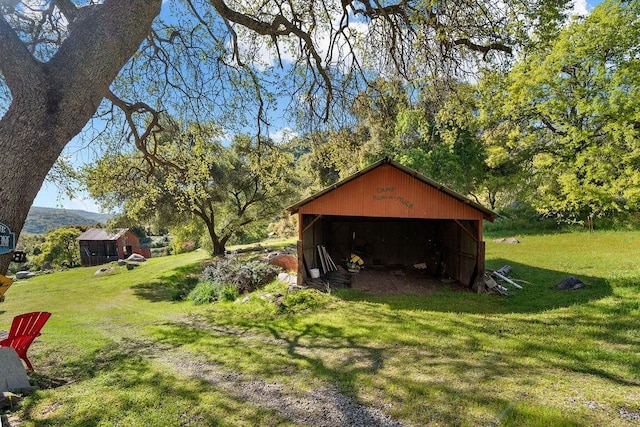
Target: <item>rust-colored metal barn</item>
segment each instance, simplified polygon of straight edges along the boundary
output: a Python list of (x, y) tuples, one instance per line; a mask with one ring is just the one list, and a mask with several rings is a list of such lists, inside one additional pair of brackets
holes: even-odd
[(82, 266), (88, 266), (99, 265), (120, 259), (126, 258), (134, 253), (140, 254), (147, 258), (151, 258), (151, 251), (147, 248), (141, 248), (139, 240), (135, 233), (128, 229), (122, 229), (110, 230), (99, 228), (94, 228), (86, 231), (76, 239), (79, 243), (81, 262)]
[(304, 282), (312, 268), (323, 270), (316, 247), (323, 245), (337, 265), (343, 262), (354, 252), (359, 254), (367, 266), (375, 267), (420, 265), (433, 276), (448, 276), (470, 287), (484, 269), (483, 220), (493, 221), (497, 216), (494, 212), (398, 163), (385, 158), (320, 192), (288, 208), (291, 213), (297, 213), (299, 228), (298, 255), (298, 283)]

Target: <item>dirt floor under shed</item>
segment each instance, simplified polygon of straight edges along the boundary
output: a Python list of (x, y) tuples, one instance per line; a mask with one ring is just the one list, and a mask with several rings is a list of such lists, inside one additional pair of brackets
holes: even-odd
[(470, 290), (459, 282), (452, 280), (435, 278), (421, 270), (400, 267), (396, 268), (388, 267), (383, 268), (366, 268), (357, 273), (351, 275), (351, 287), (355, 289), (376, 294), (405, 294), (428, 295), (446, 288), (462, 292), (469, 292)]

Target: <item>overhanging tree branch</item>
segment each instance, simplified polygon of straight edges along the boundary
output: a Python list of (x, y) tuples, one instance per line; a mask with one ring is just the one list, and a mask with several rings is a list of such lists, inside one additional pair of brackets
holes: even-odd
[(327, 70), (323, 64), (323, 60), (316, 47), (310, 33), (301, 28), (301, 23), (295, 24), (285, 17), (282, 13), (275, 15), (274, 19), (270, 23), (255, 19), (246, 14), (240, 13), (228, 7), (223, 0), (210, 0), (210, 2), (219, 14), (226, 20), (240, 25), (253, 31), (258, 34), (271, 37), (277, 46), (277, 37), (282, 36), (293, 35), (299, 38), (303, 43), (304, 50), (309, 61), (313, 63), (315, 70), (319, 73), (321, 78), (324, 83), (324, 87), (327, 92), (326, 96), (327, 102), (324, 115), (325, 122), (329, 118), (329, 106), (333, 97), (333, 86)]
[(8, 23), (3, 15), (0, 13), (0, 72), (2, 73), (9, 88), (12, 92), (19, 88), (23, 90), (30, 86), (38, 83), (33, 79), (42, 74), (38, 63), (19, 38), (13, 29)]

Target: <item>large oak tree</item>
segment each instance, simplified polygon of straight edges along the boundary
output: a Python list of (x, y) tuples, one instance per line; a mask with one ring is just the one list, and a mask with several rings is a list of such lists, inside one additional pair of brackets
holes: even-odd
[[(258, 132), (268, 124), (266, 113), (270, 98), (263, 94), (269, 83), (261, 80), (264, 48), (282, 62), (292, 99), (312, 108), (304, 119), (330, 122), (332, 109), (379, 72), (396, 74), (410, 80), (430, 74), (451, 75), (469, 69), (468, 60), (474, 57), (491, 61), (495, 52), (508, 55), (531, 30), (527, 26), (548, 25), (568, 1), (546, 0), (521, 1), (409, 0), (379, 1), (360, 0), (292, 1), (270, 0), (257, 3), (240, 0), (168, 0), (0, 0), (0, 95), (6, 100), (0, 125), (0, 220), (19, 235), (31, 205), (47, 175), (68, 142), (108, 103), (106, 112), (120, 111), (128, 128), (128, 139), (154, 162), (153, 134), (159, 131), (156, 113), (173, 105), (193, 105), (194, 116), (199, 110), (223, 108), (228, 104), (247, 102), (254, 107)], [(174, 5), (190, 13), (191, 20), (183, 22), (177, 14), (173, 21), (192, 24), (191, 28), (173, 28), (171, 21), (162, 25), (158, 18), (162, 8)], [(190, 80), (195, 74), (179, 76), (191, 66), (198, 71), (198, 61), (205, 58), (229, 73), (219, 72), (195, 82)], [(234, 84), (250, 88), (243, 96), (218, 97), (210, 104), (200, 100), (233, 88)], [(0, 256), (0, 272), (6, 272), (10, 256)], [(215, 93), (192, 94), (193, 87), (204, 91), (213, 84)], [(113, 83), (118, 76), (130, 85)], [(208, 56), (214, 46), (215, 57)], [(148, 78), (151, 72), (158, 80)], [(149, 95), (152, 102), (141, 96)]]
[(176, 122), (163, 125), (165, 131), (157, 148), (157, 155), (163, 159), (163, 164), (150, 166), (139, 151), (123, 154), (106, 155), (92, 165), (84, 168), (89, 193), (104, 206), (124, 207), (127, 217), (139, 223), (149, 223), (151, 218), (166, 226), (185, 224), (185, 218), (193, 217), (205, 226), (210, 239), (213, 255), (224, 255), (227, 242), (251, 225), (273, 218), (282, 211), (282, 206), (293, 202), (298, 184), (292, 173), (292, 156), (280, 150), (271, 148), (270, 142), (257, 143), (245, 135), (236, 136), (230, 144), (225, 146), (218, 141), (219, 136), (215, 126), (193, 124), (182, 129)]
[[(489, 160), (497, 177), (502, 170), (523, 189), (526, 178), (532, 187), (531, 202), (538, 210), (569, 221), (584, 220), (588, 217), (614, 215), (624, 212), (637, 212), (640, 205), (640, 66), (640, 4), (636, 1), (607, 0), (596, 7), (587, 18), (573, 20), (549, 45), (540, 47), (518, 61), (512, 71), (501, 79), (491, 76), (483, 81), (486, 94), (493, 93), (484, 106), (484, 135), (489, 151)], [(492, 78), (494, 87), (492, 91), (486, 90)]]

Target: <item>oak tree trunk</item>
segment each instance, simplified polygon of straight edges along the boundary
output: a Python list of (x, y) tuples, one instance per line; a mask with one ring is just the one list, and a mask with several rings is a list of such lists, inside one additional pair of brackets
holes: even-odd
[[(0, 220), (19, 236), (30, 208), (47, 174), (67, 143), (80, 132), (96, 111), (112, 82), (122, 67), (132, 56), (149, 33), (152, 21), (160, 12), (161, 0), (107, 0), (74, 26), (68, 38), (64, 40), (57, 53), (46, 63), (38, 61), (30, 54), (4, 18), (0, 16), (0, 69), (12, 94), (12, 103), (0, 121)], [(0, 273), (6, 274), (11, 258), (11, 254), (0, 256)]]

